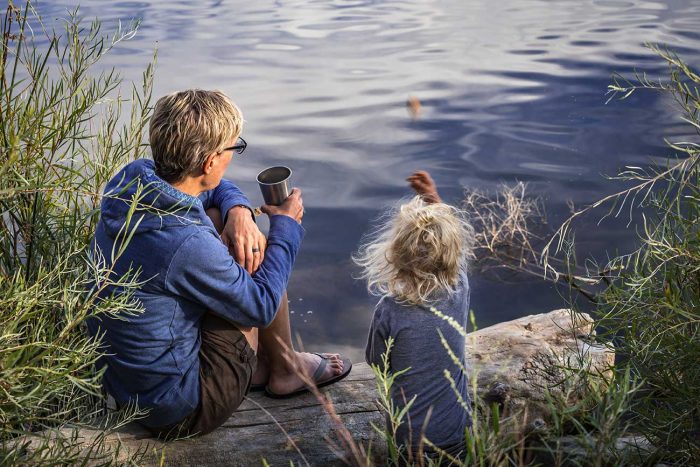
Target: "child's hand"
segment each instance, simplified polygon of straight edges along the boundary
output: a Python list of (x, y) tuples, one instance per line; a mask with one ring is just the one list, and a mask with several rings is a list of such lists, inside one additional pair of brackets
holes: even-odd
[(418, 171), (407, 178), (411, 188), (415, 190), (417, 194), (421, 196), (426, 203), (438, 203), (442, 202), (437, 190), (435, 183), (429, 173), (425, 171)]

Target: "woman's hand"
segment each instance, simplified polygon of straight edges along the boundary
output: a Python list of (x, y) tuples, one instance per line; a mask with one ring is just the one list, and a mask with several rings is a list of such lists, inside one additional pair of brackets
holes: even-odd
[(266, 238), (259, 229), (252, 218), (250, 210), (240, 205), (229, 210), (226, 224), (221, 234), (222, 242), (228, 247), (229, 251), (238, 263), (251, 275), (258, 269), (264, 258), (264, 254), (267, 242)]
[(421, 196), (425, 202), (430, 204), (442, 202), (437, 190), (435, 183), (429, 173), (425, 171), (418, 171), (407, 178), (411, 188), (415, 190), (417, 194)]
[(303, 217), (304, 211), (303, 203), (301, 195), (301, 190), (297, 188), (293, 188), (290, 194), (280, 206), (266, 205), (261, 206), (262, 211), (269, 216), (278, 215), (285, 215), (294, 219), (299, 223), (301, 223)]

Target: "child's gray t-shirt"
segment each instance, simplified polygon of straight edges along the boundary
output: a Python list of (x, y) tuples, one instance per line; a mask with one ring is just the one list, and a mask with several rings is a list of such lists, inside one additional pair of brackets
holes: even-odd
[[(444, 373), (448, 370), (454, 380), (455, 386), (465, 404), (470, 407), (467, 377), (454, 362), (441, 342), (439, 330), (458, 359), (465, 364), (465, 338), (445, 320), (432, 312), (429, 307), (399, 304), (393, 298), (386, 296), (380, 300), (375, 309), (366, 349), (366, 359), (369, 364), (382, 365), (382, 355), (386, 350), (385, 342), (390, 336), (395, 339), (390, 355), (390, 371), (394, 372), (411, 367), (408, 371), (396, 378), (391, 395), (396, 407), (402, 407), (415, 395), (416, 399), (409, 410), (408, 419), (399, 428), (397, 436), (399, 442), (417, 451), (421, 432), (434, 444), (442, 448), (448, 448), (464, 442), (465, 428), (471, 426), (471, 414), (462, 406)], [(463, 274), (455, 293), (430, 305), (437, 310), (455, 320), (462, 329), (466, 330), (469, 310), (469, 286), (466, 274)], [(424, 422), (432, 406), (432, 412), (426, 426)]]

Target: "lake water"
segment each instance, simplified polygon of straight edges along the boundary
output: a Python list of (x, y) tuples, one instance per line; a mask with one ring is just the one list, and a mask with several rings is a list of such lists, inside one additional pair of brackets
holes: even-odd
[[(635, 68), (655, 76), (666, 75), (663, 62), (643, 47), (644, 42), (670, 44), (689, 64), (700, 68), (700, 2), (693, 0), (646, 1), (560, 0), (514, 0), (498, 2), (463, 0), (359, 1), (125, 1), (82, 1), (82, 14), (89, 18), (99, 16), (111, 31), (119, 19), (142, 18), (141, 28), (134, 39), (119, 45), (103, 64), (119, 68), (127, 79), (138, 79), (156, 47), (159, 51), (154, 96), (190, 87), (222, 89), (242, 108), (247, 123), (243, 134), (249, 145), (243, 157), (232, 162), (227, 175), (246, 191), (256, 206), (262, 202), (254, 177), (265, 166), (284, 164), (294, 169), (293, 183), (303, 189), (307, 233), (289, 288), (294, 329), (309, 350), (343, 351), (356, 361), (360, 361), (374, 301), (351, 275), (357, 272), (348, 259), (382, 208), (410, 194), (403, 179), (417, 168), (432, 172), (446, 200), (459, 203), (464, 186), (494, 191), (502, 182), (528, 181), (530, 194), (542, 196), (552, 226), (566, 217), (568, 200), (583, 206), (620, 187), (602, 177), (629, 165), (647, 165), (670, 153), (662, 138), (679, 139), (693, 133), (680, 123), (669, 100), (648, 92), (606, 105), (606, 90), (613, 72), (629, 73)], [(514, 279), (506, 284), (473, 275), (472, 307), (481, 326), (563, 306), (559, 291), (536, 280)], [(635, 241), (634, 229), (626, 227), (626, 219), (605, 221), (597, 229), (594, 216), (580, 225), (577, 236), (581, 251), (602, 258), (618, 249), (623, 252)], [(50, 24), (73, 5), (64, 0), (38, 3), (38, 9)], [(413, 121), (404, 105), (411, 94), (422, 101), (422, 116)]]

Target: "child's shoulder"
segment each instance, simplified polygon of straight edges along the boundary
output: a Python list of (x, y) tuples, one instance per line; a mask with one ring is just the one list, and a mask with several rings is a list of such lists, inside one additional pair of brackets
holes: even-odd
[(425, 308), (421, 306), (409, 304), (402, 302), (398, 301), (393, 297), (388, 295), (384, 295), (379, 301), (377, 305), (377, 310), (385, 311), (388, 313), (396, 313), (419, 312), (425, 312)]
[(435, 315), (431, 311), (430, 307), (403, 303), (390, 296), (386, 296), (379, 300), (375, 312), (374, 319), (382, 322), (389, 327), (396, 330), (416, 325), (420, 326), (428, 323), (435, 319)]

